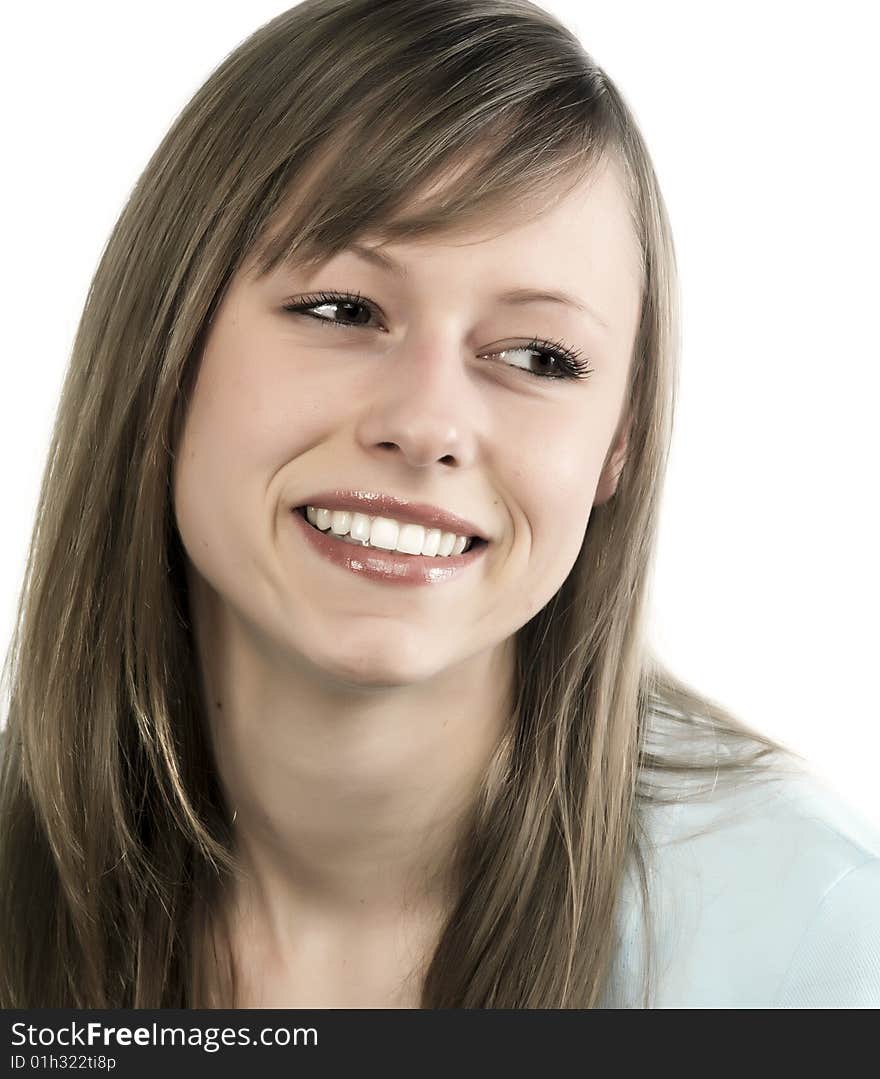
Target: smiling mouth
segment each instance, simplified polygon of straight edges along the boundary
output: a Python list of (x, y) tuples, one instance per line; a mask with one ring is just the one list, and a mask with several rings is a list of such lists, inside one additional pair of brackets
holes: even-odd
[[(356, 546), (360, 549), (373, 550), (386, 554), (406, 558), (425, 557), (432, 557), (441, 560), (449, 556), (415, 554), (370, 544), (369, 542), (356, 539), (347, 534), (342, 535), (335, 533), (330, 529), (322, 529), (313, 524), (308, 519), (306, 506), (296, 507), (295, 512), (300, 515), (312, 529), (324, 535), (341, 542)], [(460, 554), (465, 554), (479, 547), (488, 545), (488, 541), (478, 537), (474, 536), (469, 538)]]

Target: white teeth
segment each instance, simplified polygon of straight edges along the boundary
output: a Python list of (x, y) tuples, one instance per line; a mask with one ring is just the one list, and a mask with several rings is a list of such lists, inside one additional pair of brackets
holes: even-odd
[(398, 522), (386, 517), (374, 517), (351, 511), (324, 509), (306, 506), (306, 519), (321, 531), (329, 531), (348, 542), (416, 555), (445, 557), (462, 553), (471, 544), (469, 538), (434, 528), (427, 529), (415, 524)]
[(358, 513), (350, 513), (343, 511), (338, 514), (335, 532), (340, 535), (348, 533), (352, 539), (361, 542), (369, 541), (371, 529), (371, 519), (365, 515)]

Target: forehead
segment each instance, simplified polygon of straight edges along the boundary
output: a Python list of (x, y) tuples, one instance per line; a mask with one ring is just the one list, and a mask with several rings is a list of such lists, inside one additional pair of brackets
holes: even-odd
[[(624, 180), (625, 167), (612, 147), (585, 158), (576, 156), (552, 178), (511, 171), (500, 186), (494, 174), (480, 172), (482, 154), (469, 152), (448, 162), (399, 202), (393, 195), (394, 208), (389, 216), (369, 214), (363, 224), (348, 221), (348, 202), (338, 205), (327, 196), (335, 142), (316, 152), (264, 225), (250, 253), (258, 263), (270, 254), (274, 260), (297, 252), (306, 263), (325, 257), (324, 237), (335, 252), (352, 239), (377, 244), (415, 245), (446, 242), (468, 243), (518, 229), (527, 223), (540, 221), (539, 231), (546, 232), (573, 216), (583, 227), (604, 225), (615, 230), (619, 240), (630, 226), (640, 265), (643, 256), (636, 235), (640, 232)], [(318, 198), (323, 226), (330, 218), (336, 226), (319, 239), (315, 227), (314, 199)], [(359, 206), (353, 216), (364, 217)], [(308, 235), (300, 233), (305, 224)]]
[(416, 287), (422, 283), (447, 287), (505, 289), (533, 296), (537, 289), (576, 295), (584, 306), (608, 326), (629, 327), (640, 302), (644, 279), (642, 253), (629, 199), (617, 168), (609, 165), (576, 183), (561, 183), (557, 190), (537, 200), (524, 200), (487, 216), (481, 223), (413, 239), (388, 240), (377, 230), (352, 242), (343, 258), (355, 253), (404, 283)]
[[(628, 250), (634, 259), (634, 269), (641, 269), (641, 251), (631, 205), (620, 168), (613, 158), (606, 158), (587, 175), (573, 182), (571, 178), (561, 178), (555, 186), (532, 197), (527, 193), (511, 199), (505, 206), (480, 213), (478, 221), (470, 219), (458, 228), (453, 221), (445, 227), (415, 239), (396, 239), (392, 229), (389, 236), (381, 226), (356, 238), (371, 246), (392, 245), (401, 249), (433, 248), (476, 245), (498, 240), (500, 246), (527, 242), (532, 237), (544, 236), (566, 245), (588, 243), (590, 247), (605, 248), (612, 239), (616, 246)], [(457, 176), (447, 173), (419, 195), (406, 203), (395, 216), (395, 220), (418, 215), (422, 206), (430, 204)]]
[(588, 264), (602, 267), (607, 273), (615, 268), (635, 282), (641, 279), (641, 252), (626, 193), (614, 169), (609, 166), (575, 185), (562, 187), (538, 204), (526, 202), (486, 222), (485, 245), (500, 257), (531, 263), (536, 269), (571, 268)]
[[(328, 262), (338, 267), (372, 265), (409, 289), (442, 289), (444, 294), (457, 295), (457, 291), (494, 294), (541, 290), (575, 294), (604, 322), (623, 329), (631, 325), (640, 306), (644, 283), (643, 254), (621, 166), (609, 155), (594, 163), (585, 175), (570, 172), (542, 190), (520, 192), (465, 220), (443, 219), (443, 225), (411, 235), (407, 222), (420, 219), (425, 208), (434, 208), (461, 179), (467, 162), (447, 170), (401, 204), (389, 222), (349, 232), (335, 254), (304, 256), (301, 252), (282, 262), (280, 272), (316, 272)], [(286, 213), (267, 231), (270, 238), (281, 233)], [(309, 199), (301, 187), (298, 198)]]

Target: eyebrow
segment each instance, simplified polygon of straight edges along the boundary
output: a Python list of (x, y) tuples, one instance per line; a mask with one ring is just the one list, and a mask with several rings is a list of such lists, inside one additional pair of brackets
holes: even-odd
[[(549, 291), (533, 288), (517, 288), (504, 292), (496, 297), (497, 301), (509, 305), (518, 305), (539, 302), (549, 302), (571, 307), (580, 312), (589, 316), (606, 330), (610, 330), (609, 324), (599, 313), (584, 301), (563, 291)], [(402, 279), (407, 276), (405, 267), (390, 256), (378, 250), (353, 241), (348, 247), (351, 252), (376, 266), (389, 272)]]

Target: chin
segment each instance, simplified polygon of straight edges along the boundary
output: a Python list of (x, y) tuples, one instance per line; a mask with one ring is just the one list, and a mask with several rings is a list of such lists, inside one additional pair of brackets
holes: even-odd
[(390, 689), (403, 687), (427, 680), (442, 670), (441, 656), (431, 657), (429, 648), (419, 645), (419, 636), (406, 629), (399, 641), (377, 641), (376, 636), (381, 630), (372, 627), (368, 642), (341, 641), (337, 638), (332, 644), (332, 650), (320, 655), (312, 651), (308, 657), (311, 664), (320, 670), (326, 681), (344, 688), (358, 689)]

